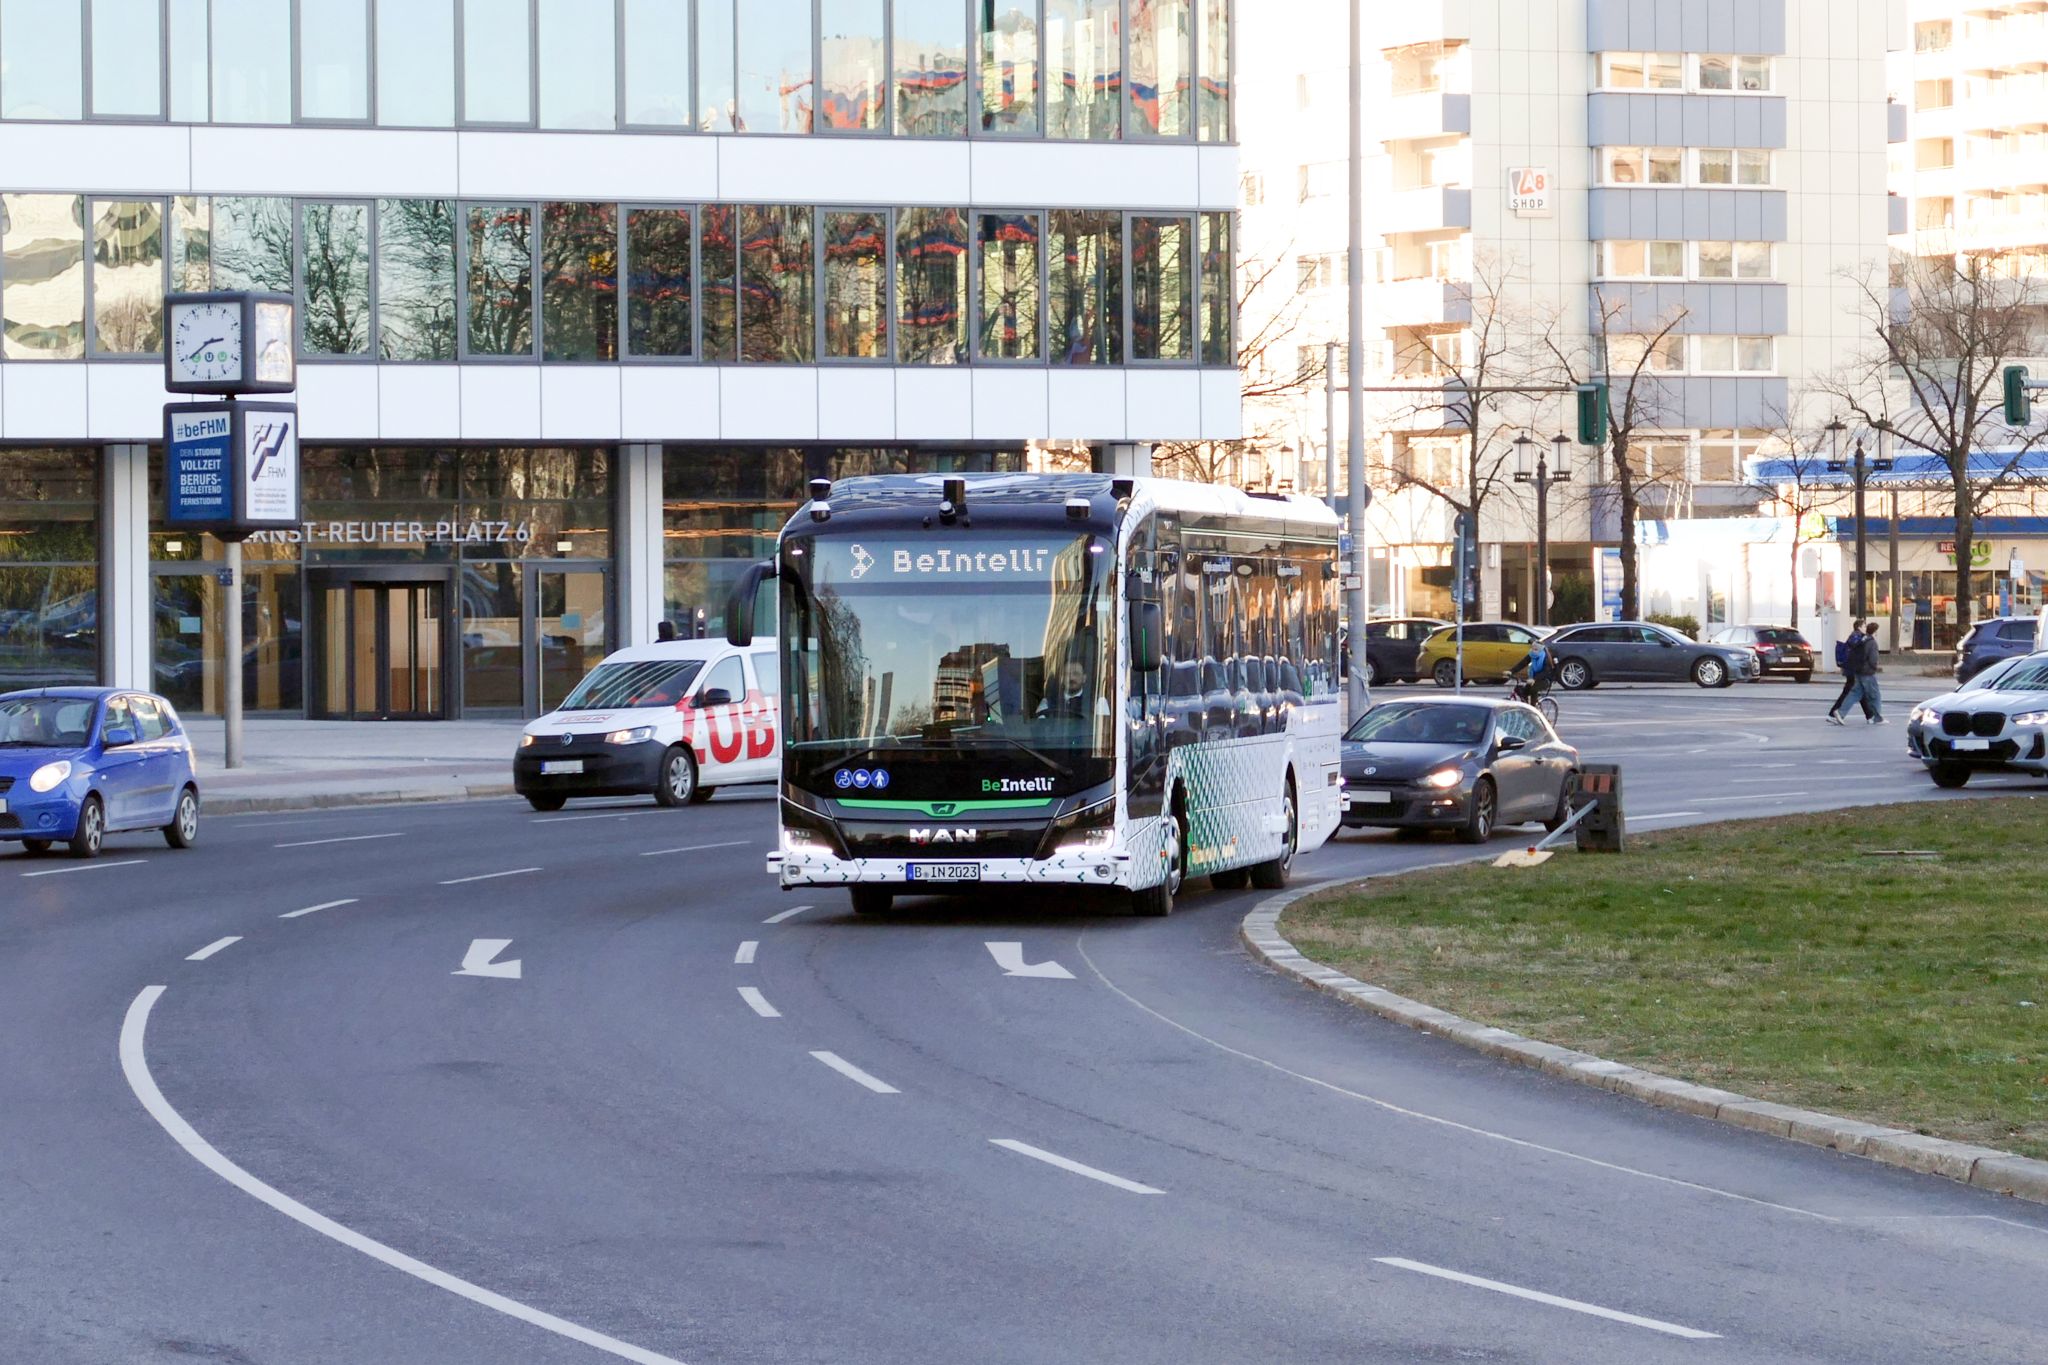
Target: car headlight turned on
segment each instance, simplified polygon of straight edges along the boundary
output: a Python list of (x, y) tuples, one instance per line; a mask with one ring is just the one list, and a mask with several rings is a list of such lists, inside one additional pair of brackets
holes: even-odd
[(1444, 791), (1457, 786), (1463, 781), (1464, 774), (1460, 768), (1444, 768), (1429, 774), (1420, 780), (1420, 785)]
[(1909, 719), (1912, 723), (1927, 724), (1935, 723), (1939, 718), (1939, 713), (1933, 708), (1925, 706), (1917, 706), (1910, 712)]
[(73, 764), (67, 760), (60, 760), (41, 766), (30, 776), (28, 786), (36, 793), (46, 793), (54, 789), (67, 780), (73, 771)]
[(614, 731), (605, 735), (604, 740), (607, 744), (618, 745), (627, 745), (648, 742), (654, 738), (654, 728), (650, 726), (642, 726)]
[(519, 747), (524, 748), (531, 747), (538, 742), (538, 736), (528, 733), (522, 735), (519, 742)]
[(2013, 724), (2023, 726), (2031, 726), (2048, 725), (2048, 711), (2037, 710), (2021, 713), (2013, 717)]

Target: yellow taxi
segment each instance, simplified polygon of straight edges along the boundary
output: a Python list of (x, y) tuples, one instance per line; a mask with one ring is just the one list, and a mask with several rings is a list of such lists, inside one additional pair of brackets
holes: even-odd
[[(1511, 622), (1467, 622), (1463, 627), (1463, 676), (1467, 682), (1504, 679), (1549, 630)], [(1417, 658), (1417, 674), (1432, 678), (1440, 687), (1452, 687), (1457, 679), (1458, 627), (1447, 626), (1433, 632), (1421, 645)]]

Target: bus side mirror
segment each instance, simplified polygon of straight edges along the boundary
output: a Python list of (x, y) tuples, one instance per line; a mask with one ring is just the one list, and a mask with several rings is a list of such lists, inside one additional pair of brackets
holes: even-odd
[(1161, 668), (1163, 660), (1163, 612), (1159, 601), (1147, 599), (1133, 605), (1133, 633), (1131, 645), (1133, 670), (1150, 673)]
[(734, 646), (744, 648), (752, 645), (755, 634), (756, 601), (760, 587), (764, 582), (778, 577), (778, 567), (774, 561), (762, 561), (748, 568), (735, 586), (726, 613), (728, 642)]

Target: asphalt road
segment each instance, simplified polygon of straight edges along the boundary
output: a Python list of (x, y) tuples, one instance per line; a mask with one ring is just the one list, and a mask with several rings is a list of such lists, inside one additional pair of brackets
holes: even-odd
[[(774, 807), (759, 790), (675, 813), (636, 803), (581, 804), (549, 817), (503, 802), (212, 820), (192, 853), (125, 836), (95, 865), (0, 854), (0, 1362), (689, 1362), (2030, 1362), (2048, 1357), (2048, 1209), (1691, 1119), (1497, 1063), (1332, 1002), (1250, 963), (1234, 936), (1255, 895), (1194, 891), (1169, 921), (1141, 921), (1079, 897), (910, 901), (882, 920), (855, 919), (839, 894), (785, 897), (761, 871)], [(1902, 756), (1903, 728), (1823, 727), (1820, 686), (1614, 690), (1564, 697), (1564, 731), (1592, 758), (1621, 760), (1635, 828), (1899, 799), (1946, 799)], [(1297, 868), (1306, 881), (1464, 857), (1459, 845), (1347, 834)]]

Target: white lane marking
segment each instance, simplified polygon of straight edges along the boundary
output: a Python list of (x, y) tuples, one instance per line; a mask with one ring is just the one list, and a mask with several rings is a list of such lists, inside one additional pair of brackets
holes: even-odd
[(1690, 1340), (1720, 1339), (1717, 1334), (1591, 1304), (1398, 1257), (1377, 1257), (1377, 1263), (1522, 1299), (1631, 1325)]
[(739, 995), (761, 1018), (780, 1018), (780, 1012), (770, 1003), (757, 988), (749, 986), (737, 987)]
[(446, 886), (459, 885), (533, 873), (543, 870), (538, 867), (527, 867), (503, 871), (441, 881), (439, 885)]
[(164, 1131), (198, 1162), (231, 1185), (313, 1231), (402, 1272), (492, 1310), (638, 1365), (682, 1365), (672, 1358), (624, 1342), (528, 1306), (440, 1270), (337, 1223), (254, 1177), (213, 1148), (165, 1099), (149, 1071), (145, 1049), (146, 1030), (151, 1010), (166, 988), (154, 985), (145, 988), (129, 1007), (120, 1033), (119, 1052), (123, 1073), (137, 1099)]
[(140, 865), (148, 860), (132, 859), (110, 862), (101, 862), (81, 863), (75, 866), (20, 873), (23, 878), (33, 878), (96, 870), (103, 870)]
[(666, 810), (608, 809), (592, 813), (564, 816), (539, 817), (529, 821), (534, 824), (549, 824), (601, 820), (614, 820), (672, 814)]
[(392, 838), (405, 837), (403, 831), (352, 836), (341, 836), (301, 841), (279, 843), (273, 846), (278, 849), (301, 848), (355, 842), (372, 841)]
[(1746, 795), (1714, 798), (1700, 798), (1699, 804), (1710, 804), (1795, 798), (1810, 796), (1809, 792), (1802, 790), (1747, 794)]
[(1638, 823), (1699, 816), (1705, 813), (1698, 811), (1677, 811), (1663, 813), (1626, 816), (1628, 823)]
[(1141, 1184), (1083, 1164), (1014, 1139), (990, 1139), (992, 1144), (1070, 1172), (1135, 1194), (1163, 1194), (1161, 1190)]
[[(1516, 1147), (1647, 1180), (1832, 1223), (1842, 1221), (1834, 1216), (1622, 1165), (1419, 1111), (1303, 1073), (1221, 1042), (1171, 1018), (1136, 999), (1109, 980), (1087, 953), (1084, 930), (1076, 945), (1081, 958), (1104, 985), (1128, 1003), (1166, 1025), (1220, 1051), (1338, 1095), (1357, 1100), (1393, 1114)], [(1332, 887), (1344, 884), (1339, 881), (1327, 884)]]
[(1022, 942), (987, 941), (984, 945), (1007, 977), (1057, 979), (1074, 980), (1072, 973), (1053, 959), (1036, 965), (1025, 962)]
[(289, 919), (306, 916), (320, 911), (347, 906), (358, 903), (357, 898), (348, 898), (315, 905), (282, 914), (278, 918)]
[(769, 917), (762, 922), (769, 925), (778, 924), (813, 908), (809, 905), (799, 905)]
[(745, 846), (753, 841), (727, 841), (727, 842), (704, 844), (647, 851), (642, 852), (640, 856), (648, 857)]
[(811, 1051), (811, 1056), (835, 1071), (876, 1094), (891, 1095), (901, 1093), (896, 1088), (887, 1084), (829, 1051)]
[(475, 939), (465, 954), (461, 967), (451, 974), (455, 975), (520, 980), (522, 976), (522, 962), (518, 958), (494, 963), (494, 957), (510, 945), (511, 940), (497, 939)]
[(734, 965), (752, 965), (755, 961), (755, 957), (758, 946), (758, 941), (749, 940), (741, 943), (736, 952), (734, 960)]
[(226, 936), (189, 955), (185, 960), (193, 962), (203, 961), (237, 942), (241, 941), (242, 936)]

